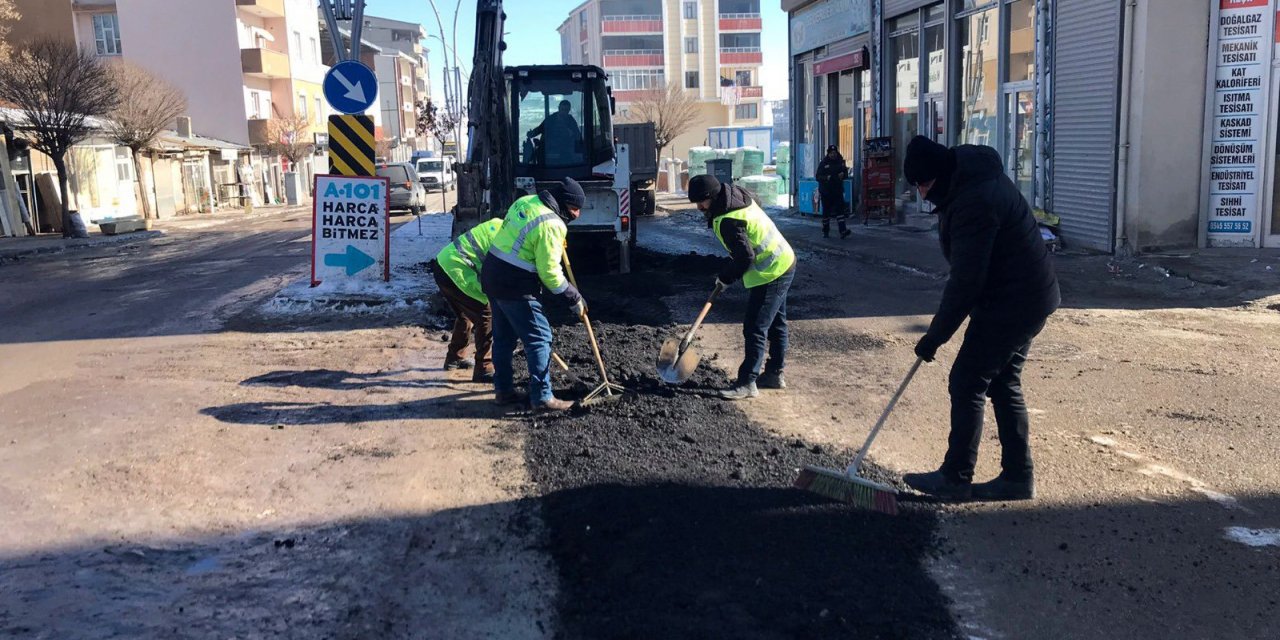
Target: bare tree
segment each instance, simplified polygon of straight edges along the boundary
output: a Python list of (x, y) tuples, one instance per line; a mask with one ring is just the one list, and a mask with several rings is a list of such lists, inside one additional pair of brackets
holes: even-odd
[(692, 129), (698, 119), (699, 104), (696, 97), (691, 93), (687, 92), (677, 83), (667, 83), (665, 89), (655, 89), (645, 93), (640, 99), (630, 104), (627, 120), (633, 122), (653, 122), (655, 126), (655, 135), (659, 159), (663, 150), (677, 138)]
[(113, 73), (121, 98), (120, 104), (111, 112), (107, 130), (116, 143), (131, 149), (133, 158), (139, 198), (145, 218), (151, 218), (150, 203), (142, 188), (142, 175), (141, 156), (144, 151), (150, 152), (163, 131), (173, 125), (174, 121), (186, 111), (188, 102), (184, 93), (178, 88), (144, 68), (129, 62), (124, 62), (114, 66)]
[(21, 16), (17, 10), (13, 0), (0, 0), (0, 59), (6, 59), (10, 57), (12, 52), (8, 43), (7, 37), (13, 27), (10, 23), (18, 21)]
[(314, 154), (315, 150), (314, 138), (312, 134), (312, 121), (304, 116), (277, 116), (270, 119), (266, 125), (266, 136), (268, 141), (264, 148), (269, 154), (283, 156), (295, 167), (308, 157)]
[[(445, 141), (455, 134), (458, 121), (447, 109), (440, 110), (432, 99), (425, 101), (420, 101), (416, 104), (417, 116), (417, 134), (422, 135), (429, 133), (441, 144), (442, 156)], [(443, 210), (448, 213), (449, 209), (447, 203), (447, 192), (445, 188), (445, 176), (441, 175), (440, 182)], [(446, 164), (442, 159), (441, 166), (442, 174)]]
[(25, 121), (22, 125), (29, 130), (32, 146), (50, 157), (58, 173), (61, 198), (64, 236), (70, 237), (73, 233), (70, 217), (66, 155), (71, 148), (91, 136), (96, 129), (89, 118), (106, 116), (114, 110), (119, 102), (119, 92), (111, 72), (102, 61), (71, 43), (50, 39), (42, 39), (0, 64), (0, 99), (12, 103), (23, 113)]

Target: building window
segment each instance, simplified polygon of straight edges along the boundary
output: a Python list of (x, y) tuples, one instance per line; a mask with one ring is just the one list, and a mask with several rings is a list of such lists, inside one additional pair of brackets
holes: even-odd
[(252, 92), (250, 95), (251, 103), (251, 117), (254, 119), (262, 119), (262, 111), (261, 98), (260, 94), (256, 92)]
[(998, 79), (995, 71), (997, 67), (998, 43), (988, 36), (999, 31), (991, 28), (993, 23), (998, 23), (999, 10), (993, 5), (990, 9), (958, 19), (956, 33), (959, 44), (960, 98), (958, 105), (958, 117), (953, 121), (958, 132), (957, 139), (959, 143), (997, 146)]
[(614, 90), (649, 90), (662, 88), (664, 84), (664, 71), (654, 69), (627, 69), (613, 72), (610, 76), (611, 85)]
[(294, 53), (300, 61), (303, 56), (302, 37), (300, 32), (294, 30), (293, 35), (293, 47)]
[(698, 37), (684, 37), (684, 52), (687, 54), (691, 54), (698, 53)]
[(119, 29), (118, 17), (116, 13), (106, 13), (93, 15), (96, 50), (98, 56), (116, 56), (122, 53)]
[(698, 5), (696, 1), (686, 0), (683, 4), (683, 15), (684, 19), (695, 20), (698, 16)]
[(315, 116), (317, 121), (323, 120), (323, 102), (321, 98), (317, 97), (315, 100)]
[(752, 75), (750, 70), (740, 70), (735, 72), (735, 82), (737, 86), (752, 86)]
[(581, 29), (586, 29), (586, 24), (587, 18), (586, 11), (583, 11), (578, 14), (579, 20), (579, 25)]
[(758, 104), (754, 103), (743, 103), (735, 106), (735, 120), (754, 120), (758, 118)]
[(685, 72), (685, 89), (697, 89), (700, 85), (699, 72), (695, 71)]
[(308, 100), (306, 94), (299, 94), (298, 99), (299, 112), (298, 115), (303, 119), (308, 119)]
[(129, 149), (125, 147), (115, 147), (115, 161), (117, 173), (118, 182), (133, 182), (135, 178), (134, 168)]
[(318, 64), (320, 60), (319, 46), (317, 38), (310, 38), (310, 59), (313, 64)]

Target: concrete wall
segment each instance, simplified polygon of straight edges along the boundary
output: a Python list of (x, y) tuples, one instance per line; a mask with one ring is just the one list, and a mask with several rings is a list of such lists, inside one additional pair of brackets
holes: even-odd
[(19, 47), (41, 37), (51, 37), (68, 41), (74, 41), (75, 37), (72, 25), (72, 9), (71, 0), (15, 0), (14, 4), (21, 16), (20, 20), (12, 25), (12, 29), (8, 37), (10, 44)]
[(1164, 0), (1139, 2), (1135, 16), (1130, 157), (1128, 175), (1127, 219), (1125, 233), (1131, 246), (1138, 250), (1194, 246), (1198, 243), (1206, 81), (1211, 0)]
[(242, 68), (239, 52), (235, 3), (201, 0), (118, 0), (118, 10), (124, 58), (156, 73), (184, 91), (189, 102), (188, 111), (197, 134), (244, 144), (249, 143), (246, 116)]

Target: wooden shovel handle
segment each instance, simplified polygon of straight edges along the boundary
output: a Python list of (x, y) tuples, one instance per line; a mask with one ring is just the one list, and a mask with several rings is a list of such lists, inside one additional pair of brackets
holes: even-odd
[(707, 316), (714, 302), (723, 290), (721, 286), (717, 285), (706, 301), (691, 328), (682, 342), (685, 347), (692, 341), (693, 336)]
[(569, 367), (565, 361), (556, 353), (552, 352), (551, 356), (554, 363), (564, 371), (569, 371)]

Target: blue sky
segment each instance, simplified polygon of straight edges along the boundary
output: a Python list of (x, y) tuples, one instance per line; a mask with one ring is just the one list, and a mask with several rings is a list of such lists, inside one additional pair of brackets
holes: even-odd
[[(508, 47), (504, 59), (505, 64), (556, 64), (560, 62), (560, 44), (557, 28), (582, 0), (505, 0), (507, 41)], [(762, 40), (765, 65), (762, 71), (762, 81), (767, 99), (784, 99), (787, 95), (787, 20), (778, 0), (762, 0), (761, 7), (763, 26)], [(438, 99), (442, 98), (442, 67), (440, 29), (428, 0), (367, 0), (366, 12), (373, 15), (424, 24), (430, 36), (432, 89)], [(465, 70), (470, 68), (474, 38), (474, 24), (475, 0), (461, 0), (458, 19), (457, 47), (461, 62), (457, 65)], [(449, 47), (453, 47), (453, 14), (456, 0), (435, 0), (440, 10)]]

